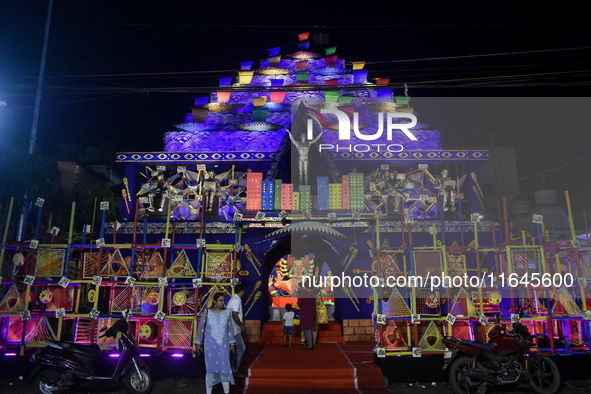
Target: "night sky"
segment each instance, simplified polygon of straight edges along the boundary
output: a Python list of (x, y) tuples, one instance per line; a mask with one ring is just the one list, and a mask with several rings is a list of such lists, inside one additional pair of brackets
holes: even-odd
[[(591, 181), (589, 174), (589, 103), (588, 93), (591, 56), (587, 13), (563, 1), (552, 8), (521, 9), (502, 2), (438, 2), (432, 5), (427, 2), (381, 4), (336, 2), (312, 7), (301, 2), (245, 2), (240, 5), (228, 2), (166, 1), (54, 1), (37, 143), (45, 154), (55, 152), (58, 143), (110, 146), (113, 151), (163, 151), (163, 134), (183, 122), (195, 96), (204, 96), (217, 87), (219, 77), (235, 76), (240, 61), (258, 61), (267, 56), (267, 48), (280, 46), (282, 55), (296, 50), (297, 34), (306, 31), (328, 33), (339, 57), (348, 61), (365, 59), (371, 77), (389, 77), (395, 94), (401, 95), (406, 82), (420, 121), (441, 131), (444, 149), (462, 146), (489, 147), (489, 138), (469, 131), (491, 134), (495, 145), (516, 146), (520, 179), (580, 159), (577, 163), (549, 172), (545, 179), (556, 182), (557, 187), (583, 191)], [(0, 109), (0, 152), (17, 150), (28, 144), (48, 1), (4, 0), (0, 2), (0, 100), (8, 104)], [(509, 54), (505, 53), (543, 51), (534, 53)], [(503, 53), (507, 55), (469, 57)]]

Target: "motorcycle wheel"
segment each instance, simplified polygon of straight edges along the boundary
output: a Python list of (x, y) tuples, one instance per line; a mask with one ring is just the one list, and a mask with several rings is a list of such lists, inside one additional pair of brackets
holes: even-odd
[(468, 370), (472, 369), (473, 359), (469, 357), (460, 357), (450, 366), (449, 377), (449, 381), (453, 391), (457, 394), (484, 394), (486, 391), (486, 385), (481, 381), (477, 381), (470, 378), (466, 375)]
[(530, 362), (528, 374), (529, 376), (529, 385), (533, 392), (540, 394), (553, 394), (557, 392), (560, 386), (560, 382), (561, 382), (559, 370), (555, 363), (549, 357), (543, 357), (538, 361), (534, 361)]
[(147, 370), (140, 368), (141, 376), (140, 380), (140, 376), (134, 367), (124, 378), (124, 383), (126, 388), (128, 392), (133, 394), (138, 393), (148, 393), (151, 391), (153, 383), (150, 373)]
[(56, 385), (52, 385), (43, 380), (43, 372), (41, 372), (36, 378), (34, 383), (35, 387), (35, 391), (36, 393), (45, 394), (52, 394), (56, 392), (60, 389), (60, 387)]

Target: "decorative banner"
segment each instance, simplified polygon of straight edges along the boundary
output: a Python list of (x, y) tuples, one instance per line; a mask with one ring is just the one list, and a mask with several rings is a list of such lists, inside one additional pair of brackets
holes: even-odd
[(354, 71), (361, 70), (363, 69), (365, 65), (365, 61), (352, 61), (352, 70)]
[(302, 71), (297, 71), (295, 72), (296, 76), (296, 79), (297, 83), (308, 83), (310, 71), (308, 70), (300, 70)]
[(204, 107), (193, 107), (195, 108), (191, 108), (192, 114), (192, 121), (194, 122), (201, 123), (205, 122), (207, 115), (209, 111), (208, 108)]
[(297, 71), (306, 69), (308, 64), (308, 60), (303, 60), (305, 61), (296, 62)]
[(254, 72), (252, 71), (240, 71), (238, 72), (239, 76), (239, 83), (242, 84), (250, 84), (252, 80)]
[(368, 71), (362, 70), (358, 70), (351, 72), (353, 73), (354, 81), (352, 81), (356, 84), (359, 84), (364, 83), (367, 81)]
[(274, 56), (268, 58), (269, 67), (279, 67), (281, 56)]
[(257, 97), (253, 98), (253, 103), (255, 107), (257, 107), (264, 106), (266, 102), (268, 97), (266, 96), (260, 96), (262, 97)]
[(375, 78), (377, 87), (378, 86), (387, 86), (389, 84), (390, 78)]
[(276, 48), (272, 48), (268, 49), (269, 55), (269, 57), (273, 57), (278, 56), (281, 48), (279, 47), (274, 47)]
[(270, 94), (271, 98), (271, 102), (283, 102), (284, 98), (285, 98), (286, 92), (284, 91), (271, 91)]
[(337, 47), (335, 46), (333, 47), (325, 48), (325, 53), (327, 57), (333, 55), (335, 55)]
[(229, 101), (231, 94), (231, 92), (229, 91), (217, 91), (218, 103), (225, 103)]
[(245, 71), (247, 70), (251, 70), (253, 63), (253, 61), (246, 61), (244, 62), (240, 62), (241, 68), (241, 70)]
[(275, 78), (270, 80), (271, 84), (272, 87), (276, 87), (283, 86), (285, 81), (284, 80), (283, 78)]
[(224, 78), (219, 78), (219, 87), (230, 87), (231, 81), (232, 83), (232, 79), (231, 77), (228, 77)]
[(337, 59), (337, 55), (333, 55), (331, 56), (327, 56), (323, 59), (325, 59), (325, 67), (333, 67), (336, 65)]
[(194, 106), (197, 107), (202, 107), (206, 105), (209, 101), (209, 97), (194, 97)]
[(298, 39), (299, 41), (303, 41), (308, 40), (309, 36), (309, 32), (305, 32), (303, 33), (299, 33), (298, 35)]

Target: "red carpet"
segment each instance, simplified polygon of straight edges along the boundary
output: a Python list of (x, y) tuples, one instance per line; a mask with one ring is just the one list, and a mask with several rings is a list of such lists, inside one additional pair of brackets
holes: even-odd
[[(320, 393), (325, 394), (334, 393), (343, 394), (374, 393), (386, 393), (384, 386), (384, 381), (378, 366), (373, 363), (373, 355), (371, 351), (372, 345), (352, 345), (332, 343), (321, 343), (312, 351), (305, 351), (303, 345), (295, 344), (291, 347), (284, 347), (280, 344), (271, 343), (266, 345), (259, 354), (250, 364), (245, 382), (244, 393), (251, 394), (259, 394), (278, 391), (282, 394), (301, 394), (303, 389), (308, 394)], [(255, 348), (250, 347), (249, 362), (255, 355)]]

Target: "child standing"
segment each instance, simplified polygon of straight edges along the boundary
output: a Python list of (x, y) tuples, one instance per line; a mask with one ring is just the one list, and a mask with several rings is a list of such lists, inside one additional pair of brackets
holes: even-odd
[(288, 339), (290, 348), (292, 346), (293, 338), (293, 330), (294, 312), (292, 312), (292, 306), (288, 302), (285, 306), (286, 311), (283, 316), (282, 324), (284, 336), (284, 341), (283, 346), (289, 346), (285, 343)]

